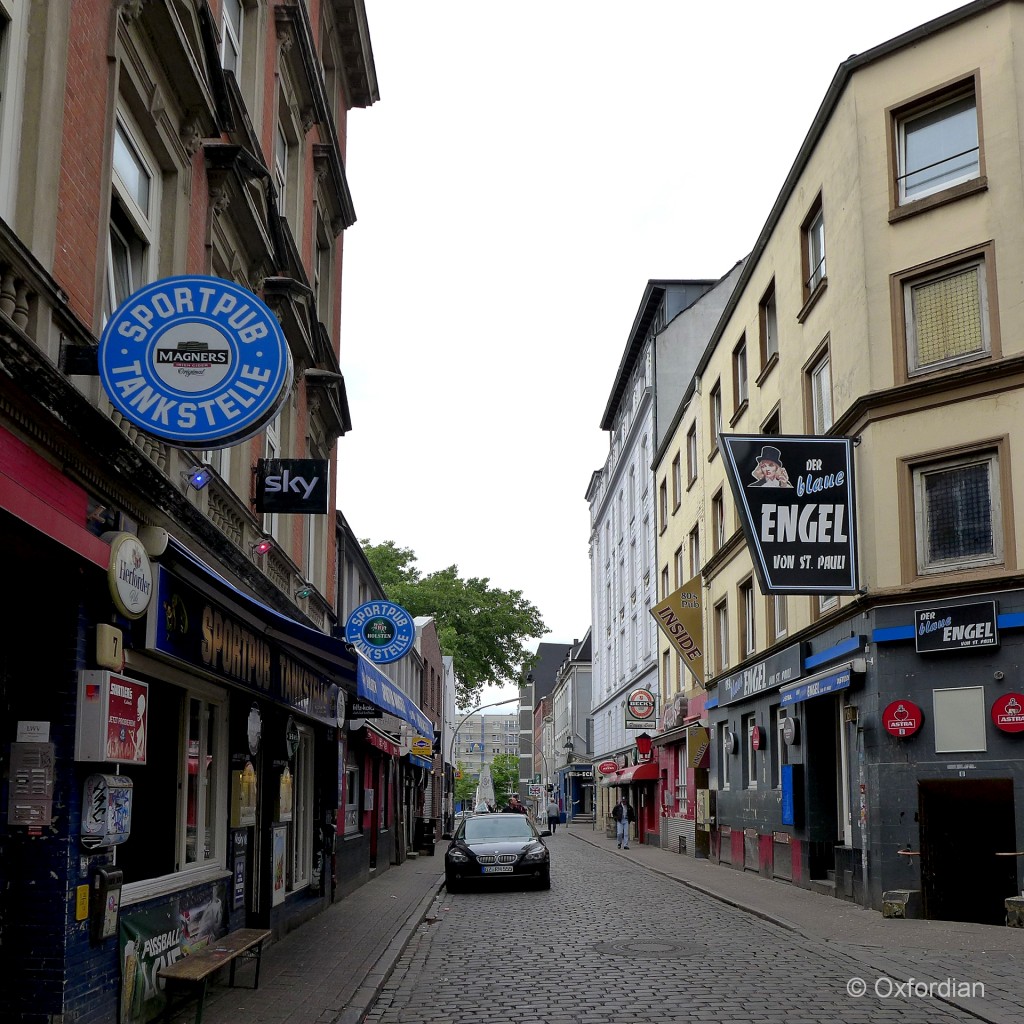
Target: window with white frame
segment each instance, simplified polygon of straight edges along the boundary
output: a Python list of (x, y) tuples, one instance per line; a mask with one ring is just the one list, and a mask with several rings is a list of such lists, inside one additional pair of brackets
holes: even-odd
[(775, 639), (783, 638), (788, 632), (788, 611), (787, 600), (784, 595), (773, 594), (769, 596), (771, 620)]
[(734, 410), (738, 412), (748, 401), (748, 381), (746, 336), (744, 333), (733, 352), (733, 376), (734, 398)]
[(156, 252), (159, 233), (160, 181), (157, 162), (135, 123), (124, 110), (119, 108), (115, 118), (112, 149), (112, 189), (107, 259), (106, 317), (110, 315), (125, 298), (156, 277)]
[(812, 424), (814, 434), (824, 434), (831, 428), (833, 421), (832, 396), (832, 387), (829, 352), (826, 350), (808, 372), (809, 387), (811, 400)]
[(823, 282), (826, 276), (825, 253), (825, 235), (823, 209), (819, 196), (806, 221), (803, 230), (803, 245), (805, 280), (804, 287), (805, 298), (809, 298)]
[(313, 864), (315, 822), (314, 807), (314, 737), (312, 729), (306, 724), (297, 725), (298, 743), (294, 757), (295, 772), (292, 780), (293, 794), (293, 815), (289, 825), (291, 854), (291, 883), (288, 887), (289, 891), (296, 891), (310, 885), (313, 880)]
[[(263, 457), (268, 460), (281, 458), (281, 418), (279, 414), (268, 425), (265, 432)], [(277, 539), (279, 532), (279, 514), (275, 513), (263, 513), (263, 530), (266, 535)]]
[(344, 835), (351, 835), (356, 834), (361, 831), (360, 813), (360, 772), (358, 767), (353, 761), (346, 765), (345, 776)]
[(712, 515), (713, 549), (717, 552), (725, 544), (725, 507), (723, 490), (719, 490), (712, 498)]
[(722, 428), (722, 401), (720, 381), (716, 381), (710, 393), (710, 445), (712, 454), (718, 450), (720, 433)]
[(772, 788), (777, 789), (781, 788), (781, 768), (789, 764), (789, 748), (784, 739), (784, 732), (787, 715), (786, 709), (775, 703), (770, 709), (771, 733), (769, 744), (769, 749), (771, 765), (771, 782)]
[(668, 495), (667, 480), (662, 480), (659, 489), (659, 507), (660, 527), (663, 532), (667, 528), (668, 512)]
[(288, 136), (282, 123), (278, 120), (275, 131), (274, 160), (274, 181), (277, 192), (277, 198), (278, 208), (282, 215), (286, 215), (290, 198), (288, 190), (290, 145)]
[(678, 589), (686, 581), (684, 575), (684, 563), (683, 548), (681, 544), (674, 554), (674, 564), (675, 586)]
[(0, 216), (13, 222), (16, 197), (18, 163), (21, 150), (20, 133), (25, 77), (24, 51), (27, 45), (30, 6), (19, 0), (0, 0)]
[(690, 579), (694, 578), (699, 575), (701, 568), (701, 561), (699, 531), (699, 526), (695, 526), (689, 533), (689, 551)]
[(669, 570), (667, 566), (662, 568), (661, 579), (661, 597), (664, 598), (668, 596), (671, 592), (670, 587), (670, 581)]
[(333, 254), (332, 237), (318, 204), (316, 215), (314, 274), (313, 286), (317, 310), (317, 316), (321, 323), (330, 326), (332, 313), (333, 283), (334, 279), (332, 259)]
[(757, 726), (756, 716), (752, 713), (742, 716), (742, 732), (744, 747), (743, 755), (744, 767), (744, 784), (746, 788), (756, 789), (758, 780), (757, 773), (757, 757), (758, 751), (754, 749), (755, 730)]
[(143, 898), (165, 882), (156, 881), (172, 874), (203, 874), (224, 864), (227, 851), (227, 807), (230, 764), (228, 742), (226, 698), (221, 691), (198, 682), (186, 688), (155, 681), (150, 684), (146, 698), (147, 764), (122, 764), (120, 771), (132, 780), (135, 797), (132, 826), (147, 842), (137, 847), (127, 842), (118, 853), (118, 865), (134, 898)]
[(900, 205), (913, 202), (980, 176), (980, 152), (976, 96), (973, 82), (965, 88), (927, 104), (916, 104), (914, 108), (898, 115), (895, 120), (897, 159), (898, 200)]
[(690, 426), (687, 432), (686, 440), (687, 462), (687, 480), (688, 486), (693, 484), (696, 480), (697, 476), (697, 457), (698, 453), (697, 444), (697, 426), (695, 421)]
[(942, 268), (925, 276), (905, 281), (903, 285), (903, 297), (908, 376), (962, 363), (987, 356), (991, 351), (986, 263), (982, 255), (959, 264)]
[(839, 600), (838, 595), (818, 595), (817, 599), (818, 605), (818, 615), (832, 610), (839, 606)]
[(240, 67), (242, 56), (242, 38), (244, 15), (244, 8), (239, 0), (222, 0), (221, 8), (222, 14), (221, 27), (222, 31), (221, 52), (221, 63), (223, 68), (234, 73), (237, 80), (241, 78)]
[(729, 724), (727, 720), (718, 724), (718, 741), (717, 745), (719, 773), (718, 786), (719, 790), (727, 790), (731, 788), (731, 773), (730, 769), (732, 754), (727, 748), (729, 745), (728, 740), (730, 733)]
[(922, 574), (969, 568), (1001, 562), (1003, 557), (1003, 532), (999, 483), (999, 456), (994, 450), (914, 468), (913, 477), (918, 571)]
[(681, 457), (678, 452), (672, 462), (671, 472), (672, 484), (673, 511), (677, 510), (681, 504), (682, 486)]
[(759, 305), (759, 323), (761, 358), (762, 369), (778, 357), (779, 349), (777, 305), (775, 291), (775, 283), (773, 279)]
[(718, 671), (724, 671), (729, 665), (729, 628), (727, 600), (723, 600), (714, 607), (715, 646)]
[(688, 757), (688, 743), (685, 739), (678, 747), (677, 759), (676, 792), (676, 807), (679, 813), (683, 814), (686, 810), (687, 800), (687, 774), (689, 766)]
[(740, 585), (739, 590), (741, 605), (741, 633), (742, 657), (746, 658), (756, 652), (756, 629), (755, 602), (753, 580), (749, 578)]

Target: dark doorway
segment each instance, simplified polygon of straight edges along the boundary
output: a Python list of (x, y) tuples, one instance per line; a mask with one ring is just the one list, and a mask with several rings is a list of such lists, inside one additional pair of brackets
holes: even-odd
[(807, 801), (808, 867), (810, 879), (831, 879), (835, 866), (834, 848), (839, 841), (838, 788), (837, 703), (835, 699), (820, 698), (807, 701), (803, 706), (805, 731), (804, 756)]
[(1004, 898), (1017, 894), (1017, 857), (1004, 855), (1016, 850), (1013, 787), (1011, 779), (933, 781), (919, 782), (921, 862), (924, 913), (926, 918), (1001, 925), (1005, 923)]

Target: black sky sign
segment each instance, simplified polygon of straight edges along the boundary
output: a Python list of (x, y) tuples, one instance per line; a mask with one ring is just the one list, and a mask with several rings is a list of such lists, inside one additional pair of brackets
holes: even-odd
[(727, 473), (763, 593), (822, 594), (854, 593), (858, 590), (852, 443), (851, 439), (808, 436), (721, 435), (720, 439)]

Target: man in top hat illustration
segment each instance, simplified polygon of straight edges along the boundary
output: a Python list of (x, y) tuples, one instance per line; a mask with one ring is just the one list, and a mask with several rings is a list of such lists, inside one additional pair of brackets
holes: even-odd
[(781, 452), (777, 447), (765, 445), (757, 458), (757, 464), (752, 473), (755, 479), (748, 487), (768, 487), (787, 488), (792, 487), (786, 470), (781, 461)]

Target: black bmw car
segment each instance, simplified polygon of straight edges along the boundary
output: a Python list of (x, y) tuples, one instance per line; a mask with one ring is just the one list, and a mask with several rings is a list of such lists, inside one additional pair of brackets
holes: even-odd
[(478, 814), (464, 820), (453, 834), (442, 837), (452, 839), (445, 856), (446, 887), (449, 893), (460, 891), (470, 882), (488, 882), (492, 880), (521, 880), (534, 883), (540, 889), (550, 889), (550, 853), (542, 838), (551, 834), (549, 830), (538, 831), (525, 815), (517, 813)]

